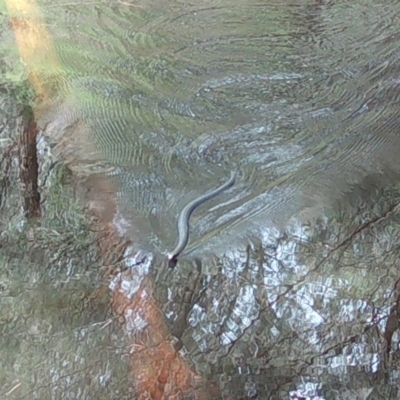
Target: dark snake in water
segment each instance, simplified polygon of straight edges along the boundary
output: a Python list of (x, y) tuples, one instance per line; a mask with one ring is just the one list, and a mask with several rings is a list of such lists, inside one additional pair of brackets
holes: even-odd
[(216, 196), (225, 190), (229, 188), (235, 183), (236, 177), (236, 171), (233, 171), (228, 181), (219, 187), (214, 190), (203, 195), (195, 199), (186, 205), (181, 212), (178, 219), (178, 242), (176, 246), (172, 252), (168, 254), (169, 267), (174, 267), (176, 263), (179, 256), (185, 248), (188, 242), (189, 238), (189, 223), (190, 217), (193, 211), (200, 205), (210, 199)]

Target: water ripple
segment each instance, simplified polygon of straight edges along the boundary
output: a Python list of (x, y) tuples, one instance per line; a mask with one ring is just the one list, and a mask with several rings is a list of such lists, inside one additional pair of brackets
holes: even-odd
[[(120, 184), (120, 198), (126, 213), (144, 246), (152, 236), (164, 250), (173, 245), (176, 215), (188, 201), (214, 187), (231, 169), (240, 168), (241, 179), (231, 192), (197, 211), (193, 221), (192, 251), (223, 251), (237, 239), (259, 235), (275, 221), (283, 221), (306, 210), (313, 214), (333, 206), (369, 176), (382, 175), (378, 180), (382, 185), (389, 173), (399, 173), (397, 155), (400, 150), (398, 115), (399, 5), (395, 2), (376, 4), (366, 0), (310, 4), (294, 2), (276, 4), (252, 1), (186, 3), (178, 2), (154, 2), (138, 7), (129, 7), (123, 3), (74, 6), (56, 6), (44, 3), (45, 16), (58, 22), (53, 31), (56, 46), (71, 92), (79, 106), (81, 118), (94, 130), (97, 143), (107, 161), (119, 167), (114, 175)], [(71, 117), (58, 117), (58, 121), (70, 121)], [(62, 93), (66, 85), (60, 85)]]

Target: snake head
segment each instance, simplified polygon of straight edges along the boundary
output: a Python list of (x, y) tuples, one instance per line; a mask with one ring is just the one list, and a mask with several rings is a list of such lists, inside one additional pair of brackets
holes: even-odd
[(176, 254), (169, 253), (167, 257), (168, 259), (168, 267), (170, 268), (174, 268), (176, 266), (177, 262), (178, 259)]

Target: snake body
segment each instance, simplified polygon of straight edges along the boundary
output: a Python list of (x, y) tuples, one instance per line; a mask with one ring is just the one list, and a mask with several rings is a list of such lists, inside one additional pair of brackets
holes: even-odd
[(168, 254), (169, 265), (174, 266), (179, 256), (185, 248), (188, 242), (189, 238), (189, 223), (190, 217), (192, 213), (197, 207), (205, 202), (210, 199), (216, 196), (225, 190), (229, 188), (235, 183), (236, 177), (236, 171), (233, 171), (228, 181), (219, 187), (214, 190), (203, 195), (195, 199), (186, 205), (181, 212), (178, 219), (178, 242), (175, 248), (172, 252)]

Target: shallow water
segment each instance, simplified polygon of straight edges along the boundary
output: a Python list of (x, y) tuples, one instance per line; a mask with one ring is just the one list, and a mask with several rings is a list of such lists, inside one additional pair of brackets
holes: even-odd
[(286, 224), (289, 217), (311, 207), (308, 215), (321, 215), (320, 205), (330, 207), (356, 184), (360, 184), (367, 175), (399, 170), (396, 159), (400, 141), (396, 128), (398, 79), (397, 63), (399, 58), (398, 21), (399, 5), (395, 2), (382, 5), (367, 1), (351, 2), (299, 2), (220, 1), (200, 4), (176, 2), (89, 4), (78, 7), (44, 2), (42, 8), (52, 36), (72, 98), (77, 105), (79, 115), (91, 128), (104, 159), (115, 166), (114, 175), (118, 177), (124, 216), (131, 225), (131, 234), (140, 247), (163, 254), (173, 247), (176, 239), (176, 219), (179, 212), (190, 200), (219, 185), (235, 169), (239, 169), (242, 177), (235, 187), (196, 211), (191, 236), (192, 255), (205, 255), (204, 250), (222, 252), (242, 238), (257, 237), (274, 222)]
[[(1, 393), (13, 392), (16, 398), (133, 398), (132, 389), (144, 397), (146, 384), (168, 382), (156, 399), (166, 398), (176, 387), (182, 391), (176, 398), (271, 399), (289, 398), (336, 399), (397, 398), (398, 334), (389, 326), (398, 300), (399, 172), (400, 136), (398, 132), (399, 50), (399, 3), (392, 1), (264, 2), (244, 1), (200, 2), (89, 2), (80, 4), (42, 1), (40, 6), (61, 67), (53, 70), (45, 63), (38, 69), (50, 95), (37, 112), (42, 133), (38, 146), (42, 165), (40, 180), (49, 167), (48, 155), (53, 153), (67, 163), (74, 177), (89, 178), (83, 186), (92, 190), (86, 205), (118, 201), (118, 212), (111, 206), (97, 209), (103, 223), (112, 221), (131, 243), (111, 249), (116, 260), (102, 259), (93, 233), (79, 213), (69, 191), (49, 172), (49, 188), (42, 182), (44, 214), (39, 226), (26, 228), (18, 208), (18, 175), (5, 155), (1, 160), (2, 213), (0, 244), (2, 303), (0, 344), (8, 364), (0, 364)], [(239, 170), (239, 180), (233, 187), (198, 208), (192, 217), (190, 244), (175, 270), (167, 270), (161, 261), (175, 245), (177, 215), (188, 202), (226, 181), (233, 169)], [(16, 56), (12, 33), (4, 31), (1, 51), (7, 63)], [(96, 301), (105, 269), (119, 267), (104, 282), (113, 302)], [(165, 337), (175, 342), (177, 364), (168, 364), (169, 354), (161, 345)], [(3, 125), (13, 130), (15, 110), (9, 111)], [(388, 365), (383, 338), (393, 346)], [(169, 367), (170, 381), (159, 371), (164, 362)], [(121, 359), (130, 363), (132, 376), (127, 373)], [(8, 141), (2, 128), (2, 150)]]

